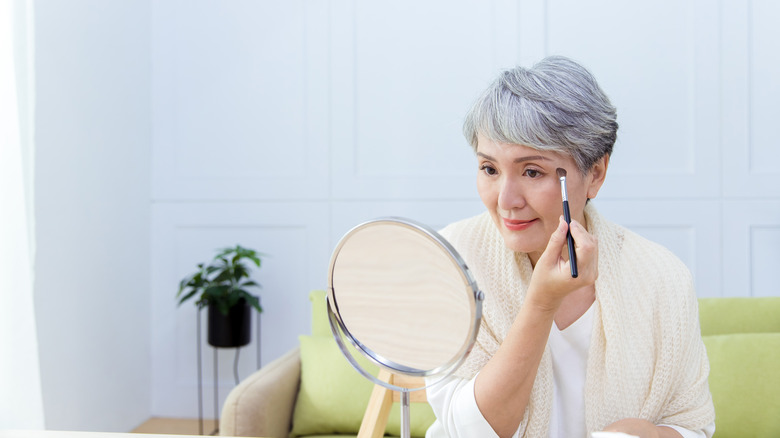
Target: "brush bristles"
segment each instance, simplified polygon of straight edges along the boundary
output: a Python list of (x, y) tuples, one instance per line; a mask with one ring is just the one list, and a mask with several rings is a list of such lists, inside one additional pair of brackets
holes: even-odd
[(563, 178), (566, 177), (567, 173), (565, 169), (561, 168), (557, 168), (556, 171), (557, 175), (559, 178)]

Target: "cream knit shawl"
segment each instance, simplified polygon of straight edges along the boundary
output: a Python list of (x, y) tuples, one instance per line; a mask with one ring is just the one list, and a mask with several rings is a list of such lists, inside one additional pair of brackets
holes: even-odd
[[(589, 232), (597, 237), (599, 248), (599, 276), (595, 284), (596, 296), (593, 328), (587, 364), (585, 388), (585, 414), (587, 431), (597, 431), (622, 418), (642, 418), (657, 424), (670, 424), (697, 431), (714, 421), (714, 410), (708, 384), (709, 364), (700, 334), (697, 302), (691, 276), (686, 266), (668, 250), (602, 218), (590, 202), (586, 207), (585, 214)], [(533, 270), (527, 255), (507, 249), (488, 212), (447, 226), (441, 233), (461, 254), (486, 297), (483, 307), (483, 317), (476, 345), (465, 362), (455, 374), (469, 380), (482, 368), (499, 348), (522, 304)], [(552, 400), (553, 377), (550, 353), (548, 346), (544, 352), (518, 435), (522, 437), (547, 437)]]

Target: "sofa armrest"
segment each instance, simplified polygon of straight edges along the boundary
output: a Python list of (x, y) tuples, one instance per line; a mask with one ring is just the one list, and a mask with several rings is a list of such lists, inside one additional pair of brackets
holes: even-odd
[(220, 434), (228, 436), (241, 436), (287, 438), (291, 427), (292, 417), (300, 380), (300, 350), (296, 348), (257, 371), (244, 380), (230, 392), (223, 407), (220, 424)]

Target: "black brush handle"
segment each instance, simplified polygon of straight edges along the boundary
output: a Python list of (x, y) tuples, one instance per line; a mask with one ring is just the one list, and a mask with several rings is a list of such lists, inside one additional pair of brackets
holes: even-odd
[[(574, 241), (570, 229), (567, 229), (567, 239), (569, 258), (570, 258), (571, 276), (575, 279), (578, 275), (577, 265), (576, 258), (576, 253), (574, 247)], [(564, 218), (567, 224), (570, 225), (571, 221), (568, 201), (563, 201), (563, 206)]]

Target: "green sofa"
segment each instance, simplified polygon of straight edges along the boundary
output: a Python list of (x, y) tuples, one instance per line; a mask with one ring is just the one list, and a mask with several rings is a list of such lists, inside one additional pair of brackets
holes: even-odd
[[(325, 311), (325, 291), (313, 291), (310, 296), (312, 304), (312, 335), (301, 335), (299, 347), (264, 367), (243, 381), (230, 393), (222, 412), (220, 430), (221, 435), (288, 438), (292, 436), (335, 437), (356, 436), (373, 385), (353, 370), (342, 356), (332, 338)], [(711, 298), (699, 300), (702, 333), (711, 363), (710, 385), (716, 410), (716, 438), (780, 437), (780, 297), (766, 298)], [(434, 418), (430, 407), (425, 404), (412, 404), (412, 436), (422, 436)], [(387, 429), (388, 435), (398, 436), (398, 406), (394, 406)]]
[(716, 411), (716, 438), (780, 438), (780, 297), (761, 298), (704, 298), (699, 300), (699, 310), (702, 336), (707, 350), (710, 363), (709, 383)]

